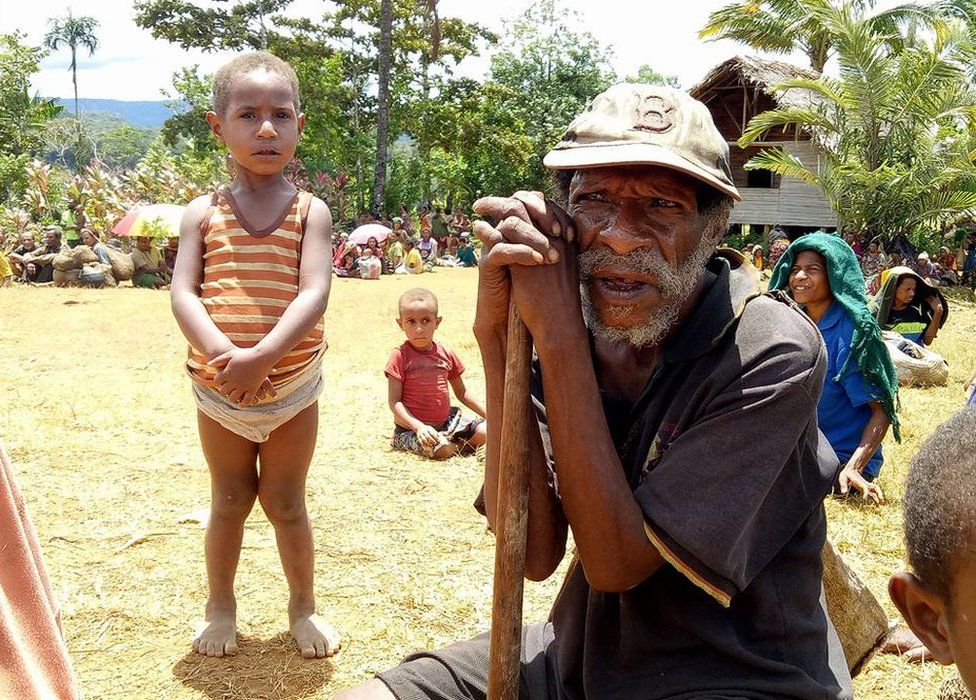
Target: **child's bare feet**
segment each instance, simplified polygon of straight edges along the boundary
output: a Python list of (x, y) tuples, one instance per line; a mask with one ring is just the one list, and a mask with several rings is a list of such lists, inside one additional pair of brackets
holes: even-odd
[(192, 644), (193, 649), (200, 654), (213, 657), (231, 656), (237, 654), (238, 650), (236, 639), (236, 613), (231, 610), (216, 610), (207, 613), (205, 619), (198, 625), (195, 638)]
[(308, 615), (296, 615), (291, 617), (290, 632), (295, 640), (303, 658), (323, 658), (331, 656), (338, 652), (341, 647), (341, 641), (338, 633), (329, 623), (320, 616), (315, 614)]

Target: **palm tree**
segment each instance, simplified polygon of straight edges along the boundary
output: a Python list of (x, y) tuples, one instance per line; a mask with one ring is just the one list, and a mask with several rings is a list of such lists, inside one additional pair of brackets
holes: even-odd
[(43, 40), (44, 46), (53, 51), (57, 51), (63, 46), (67, 46), (71, 52), (71, 61), (69, 68), (72, 73), (76, 119), (79, 125), (79, 141), (81, 137), (81, 129), (78, 102), (77, 71), (77, 64), (76, 55), (79, 48), (88, 48), (90, 57), (99, 46), (95, 31), (99, 24), (95, 18), (87, 16), (74, 17), (69, 7), (66, 17), (49, 18), (49, 30)]
[[(821, 72), (835, 49), (836, 38), (822, 19), (824, 12), (839, 8), (835, 0), (740, 0), (711, 13), (706, 24), (699, 32), (699, 38), (705, 40), (731, 39), (744, 43), (757, 50), (778, 53), (801, 51), (806, 55), (813, 70)], [(926, 6), (909, 3), (879, 13), (866, 20), (880, 32), (893, 36), (897, 35), (898, 25), (914, 21), (930, 24), (946, 10), (939, 3)], [(843, 5), (859, 15), (874, 7), (875, 0), (846, 0)], [(953, 0), (941, 0), (947, 4)]]
[(941, 22), (930, 37), (901, 36), (898, 48), (891, 35), (879, 31), (871, 19), (849, 7), (822, 9), (816, 19), (834, 36), (840, 76), (790, 80), (774, 88), (779, 92), (798, 90), (807, 97), (806, 104), (767, 111), (753, 118), (738, 144), (744, 148), (760, 140), (770, 131), (787, 127), (810, 134), (820, 148), (820, 167), (812, 170), (782, 148), (763, 150), (746, 164), (747, 169), (767, 169), (784, 176), (796, 177), (821, 188), (846, 225), (889, 239), (903, 232), (933, 230), (956, 217), (976, 213), (976, 91), (968, 76), (975, 50), (966, 23), (954, 19)]

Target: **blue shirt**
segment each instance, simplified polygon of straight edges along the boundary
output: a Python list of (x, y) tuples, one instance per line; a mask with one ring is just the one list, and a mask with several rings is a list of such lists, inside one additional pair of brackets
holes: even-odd
[[(878, 392), (872, 392), (864, 376), (853, 360), (848, 366), (844, 376), (837, 382), (836, 377), (849, 356), (854, 327), (853, 322), (843, 306), (834, 302), (817, 324), (825, 343), (828, 358), (827, 371), (822, 394), (817, 409), (819, 426), (842, 464), (848, 462), (860, 443), (864, 429), (871, 417), (870, 402), (876, 398)], [(882, 449), (880, 445), (865, 467), (863, 474), (873, 477), (877, 477), (883, 463)]]

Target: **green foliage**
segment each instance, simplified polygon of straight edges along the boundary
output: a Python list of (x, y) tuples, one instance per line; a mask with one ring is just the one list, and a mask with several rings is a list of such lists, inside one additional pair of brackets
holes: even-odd
[(185, 146), (196, 155), (206, 158), (219, 150), (219, 144), (213, 136), (204, 116), (211, 109), (212, 95), (212, 76), (208, 75), (200, 76), (198, 65), (186, 66), (173, 73), (172, 82), (172, 91), (164, 93), (168, 100), (167, 105), (175, 114), (166, 120), (162, 128), (162, 135), (166, 144), (172, 147)]
[(625, 78), (625, 82), (638, 83), (642, 83), (654, 85), (666, 85), (677, 89), (681, 88), (679, 79), (674, 75), (665, 75), (657, 71), (651, 66), (647, 64), (641, 64), (636, 75)]
[[(69, 7), (66, 16), (58, 18), (49, 19), (49, 30), (44, 38), (44, 46), (52, 51), (58, 51), (63, 45), (70, 50), (71, 58), (69, 66), (72, 76), (75, 105), (75, 116), (81, 126), (78, 104), (77, 65), (77, 51), (82, 48), (89, 50), (89, 55), (93, 55), (98, 46), (98, 40), (94, 33), (99, 24), (93, 17), (85, 16), (75, 17)], [(79, 128), (79, 141), (81, 141), (81, 132)]]
[(75, 169), (95, 158), (114, 168), (132, 168), (143, 157), (158, 134), (158, 129), (133, 127), (119, 115), (105, 112), (84, 112), (82, 116), (82, 140), (78, 142), (79, 124), (73, 117), (59, 117), (48, 122), (45, 126), (42, 152), (45, 160)]
[[(537, 0), (508, 29), (508, 37), (502, 49), (492, 56), (490, 82), (486, 88), (499, 103), (488, 108), (490, 121), (507, 121), (498, 111), (510, 113), (509, 129), (513, 127), (531, 144), (530, 158), (516, 175), (521, 187), (536, 188), (548, 182), (549, 176), (542, 163), (543, 156), (557, 141), (573, 118), (580, 113), (593, 97), (615, 81), (609, 65), (611, 50), (603, 48), (590, 33), (574, 29), (579, 18), (554, 0)], [(485, 162), (491, 172), (497, 172), (500, 164)], [(492, 144), (501, 151), (502, 145), (499, 139)]]
[(24, 44), (19, 34), (0, 34), (0, 203), (11, 201), (23, 193), (26, 186), (25, 172), (32, 155), (42, 145), (44, 125), (59, 114), (62, 109), (52, 101), (29, 95), (30, 76), (40, 70), (40, 62), (45, 55), (43, 49)]
[(930, 38), (905, 35), (893, 42), (892, 35), (878, 31), (875, 20), (850, 6), (820, 10), (817, 19), (835, 39), (840, 77), (790, 81), (777, 87), (777, 91), (800, 90), (809, 96), (809, 107), (772, 110), (754, 117), (739, 143), (743, 148), (782, 126), (809, 133), (821, 149), (820, 168), (812, 170), (781, 148), (766, 149), (748, 162), (746, 168), (764, 168), (785, 176), (796, 177), (822, 188), (844, 225), (887, 239), (906, 233), (918, 240), (934, 235), (960, 217), (976, 215), (976, 92), (968, 76), (974, 49), (966, 26), (958, 21), (944, 21)]

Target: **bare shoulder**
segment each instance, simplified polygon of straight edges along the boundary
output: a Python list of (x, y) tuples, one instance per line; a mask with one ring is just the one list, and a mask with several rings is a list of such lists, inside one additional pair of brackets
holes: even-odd
[(307, 225), (307, 231), (315, 233), (321, 233), (331, 237), (332, 229), (332, 216), (329, 206), (320, 198), (313, 196), (311, 200), (308, 212)]
[(185, 209), (181, 223), (181, 228), (180, 232), (181, 238), (187, 237), (191, 238), (195, 237), (199, 237), (200, 229), (204, 217), (210, 208), (212, 202), (212, 198), (210, 194), (199, 196), (190, 202)]

